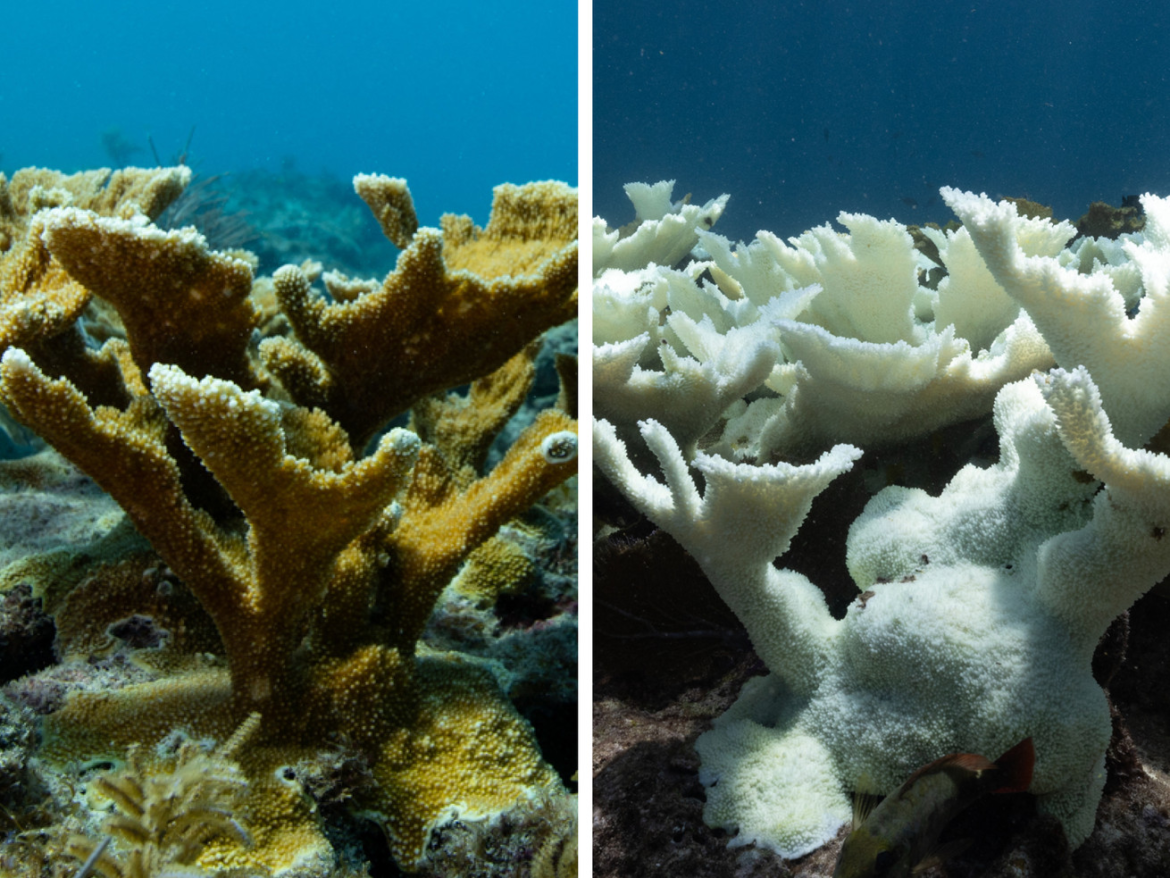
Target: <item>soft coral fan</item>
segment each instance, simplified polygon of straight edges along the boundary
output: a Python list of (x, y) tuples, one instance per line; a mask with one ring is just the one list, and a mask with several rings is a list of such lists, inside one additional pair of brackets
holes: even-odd
[[(446, 817), (487, 815), (560, 783), (488, 667), (464, 657), (420, 649), (420, 636), (441, 592), (473, 549), (575, 472), (576, 413), (555, 408), (541, 411), (489, 473), (477, 470), (492, 439), (521, 403), (532, 379), (533, 337), (576, 314), (576, 192), (557, 182), (497, 187), (491, 222), (481, 230), (464, 217), (444, 217), (444, 231), (418, 228), (404, 181), (362, 176), (356, 186), (404, 252), (386, 281), (346, 292), (336, 277), (332, 304), (313, 294), (305, 271), (289, 266), (276, 274), (276, 295), (296, 333), (254, 344), (259, 321), (248, 264), (236, 255), (211, 252), (193, 230), (165, 232), (152, 226), (131, 193), (109, 217), (79, 204), (68, 179), (49, 174), (47, 209), (12, 210), (15, 245), (0, 264), (0, 342), (0, 394), (13, 411), (107, 490), (214, 621), (226, 661), (194, 657), (154, 683), (75, 696), (47, 719), (45, 753), (51, 760), (118, 758), (134, 743), (152, 744), (176, 728), (223, 740), (247, 715), (259, 714), (260, 729), (239, 761), (247, 776), (254, 847), (219, 840), (199, 858), (202, 866), (282, 869), (323, 864), (331, 854), (316, 812), (287, 767), (342, 739), (368, 760), (374, 781), (359, 806), (382, 822), (397, 860), (408, 868), (422, 857), (431, 828)], [(91, 352), (72, 319), (36, 320), (47, 311), (75, 316), (93, 295), (115, 307), (127, 335)], [(441, 389), (475, 379), (463, 405), (427, 405), (432, 444), (403, 429), (390, 430), (363, 456), (370, 438), (390, 420)], [(136, 172), (156, 188), (173, 183), (173, 172)], [(459, 416), (460, 430), (447, 437), (446, 415)]]
[[(104, 843), (82, 836), (72, 836), (67, 843), (67, 854), (93, 866), (96, 873), (117, 878), (162, 878), (169, 875), (207, 876), (202, 869), (182, 867), (194, 863), (212, 839), (223, 835), (246, 847), (251, 842), (233, 807), (248, 784), (231, 756), (258, 726), (259, 714), (255, 714), (212, 753), (203, 752), (194, 742), (184, 742), (172, 763), (162, 770), (147, 771), (136, 746), (128, 751), (126, 771), (97, 777), (92, 786), (100, 795), (113, 803), (115, 813), (103, 822)], [(117, 837), (120, 847), (129, 849), (123, 856), (105, 850), (111, 837)]]
[[(848, 568), (861, 594), (841, 620), (832, 619), (821, 592), (803, 575), (774, 567), (808, 512), (814, 497), (862, 454), (855, 446), (837, 445), (814, 463), (749, 465), (699, 451), (690, 463), (703, 479), (700, 493), (679, 443), (654, 420), (640, 423), (640, 436), (659, 461), (666, 484), (639, 472), (614, 426), (600, 420), (595, 429), (595, 458), (606, 475), (650, 518), (687, 548), (743, 623), (771, 675), (748, 682), (736, 704), (699, 741), (708, 823), (739, 831), (732, 844), (759, 842), (794, 857), (825, 843), (849, 816), (848, 792), (863, 784), (889, 793), (917, 767), (947, 752), (1001, 753), (1026, 736), (1034, 738), (1037, 758), (1033, 788), (1041, 807), (1060, 819), (1073, 846), (1090, 834), (1104, 779), (1104, 752), (1110, 736), (1109, 706), (1089, 667), (1094, 648), (1112, 620), (1170, 570), (1170, 459), (1119, 442), (1110, 418), (1126, 423), (1131, 442), (1170, 416), (1170, 399), (1144, 371), (1123, 376), (1119, 366), (1140, 355), (1168, 365), (1165, 344), (1156, 355), (1147, 343), (1166, 306), (1163, 274), (1149, 269), (1168, 258), (1159, 234), (1126, 245), (1146, 266), (1145, 296), (1135, 320), (1104, 299), (1123, 299), (1103, 275), (1088, 276), (1069, 269), (1070, 255), (1025, 256), (1014, 243), (1023, 236), (1013, 207), (965, 196), (957, 201), (960, 213), (979, 210), (970, 235), (989, 269), (1028, 312), (1036, 305), (1016, 293), (1016, 281), (1032, 280), (1027, 291), (1053, 312), (1032, 319), (1064, 327), (1067, 336), (1092, 335), (1082, 348), (1100, 359), (1086, 368), (1075, 363), (1005, 386), (994, 399), (994, 422), (1000, 438), (1000, 461), (987, 469), (964, 466), (938, 496), (894, 486), (877, 493), (848, 532)], [(1095, 367), (1121, 385), (1103, 400), (1090, 374)], [(1072, 345), (1062, 337), (1053, 346), (1059, 360)], [(1146, 197), (1146, 204), (1159, 216), (1167, 203)]]

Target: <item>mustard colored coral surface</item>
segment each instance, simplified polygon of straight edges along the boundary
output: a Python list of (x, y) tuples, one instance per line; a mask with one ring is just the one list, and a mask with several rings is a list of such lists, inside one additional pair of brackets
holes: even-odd
[[(544, 679), (563, 678), (549, 689), (571, 710), (575, 640), (572, 482), (576, 473), (576, 388), (537, 392), (576, 312), (576, 190), (557, 182), (497, 186), (490, 222), (480, 229), (468, 217), (444, 216), (441, 229), (419, 227), (405, 180), (372, 175), (355, 178), (355, 189), (402, 253), (384, 279), (350, 279), (305, 263), (256, 280), (248, 254), (215, 252), (193, 228), (162, 229), (153, 222), (190, 181), (188, 168), (64, 174), (30, 169), (0, 180), (0, 397), (14, 419), (50, 444), (35, 463), (5, 471), (17, 491), (62, 483), (62, 467), (105, 503), (62, 539), (5, 560), (0, 589), (25, 589), (54, 620), (59, 666), (18, 684), (14, 696), (39, 713), (41, 782), (63, 814), (44, 849), (105, 874), (327, 874), (361, 867), (360, 825), (374, 825), (400, 869), (426, 871), (443, 826), (485, 824), (517, 808), (530, 815), (570, 796), (523, 713)], [(549, 806), (533, 832), (525, 862), (566, 830), (567, 809)], [(126, 671), (85, 684), (63, 669), (98, 666)], [(562, 359), (555, 371), (576, 375)]]

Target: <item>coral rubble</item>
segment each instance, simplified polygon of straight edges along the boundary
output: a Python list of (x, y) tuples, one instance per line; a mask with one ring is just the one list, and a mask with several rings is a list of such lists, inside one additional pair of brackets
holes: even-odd
[[(108, 691), (77, 691), (47, 707), (40, 756), (47, 766), (132, 765), (132, 775), (99, 784), (123, 811), (141, 809), (130, 789), (145, 790), (174, 766), (157, 751), (169, 735), (223, 743), (247, 720), (252, 732), (230, 748), (242, 782), (233, 791), (230, 821), (199, 805), (208, 832), (184, 837), (181, 861), (205, 868), (327, 874), (336, 856), (312, 789), (317, 765), (342, 745), (364, 769), (366, 780), (347, 797), (350, 812), (376, 820), (402, 868), (422, 868), (432, 830), (451, 819), (486, 819), (538, 797), (565, 797), (562, 781), (542, 756), (531, 727), (504, 693), (518, 672), (495, 659), (433, 648), (423, 636), (448, 584), (473, 556), (522, 591), (535, 575), (496, 535), (576, 473), (576, 399), (538, 412), (490, 467), (487, 449), (522, 406), (534, 379), (540, 335), (576, 315), (576, 192), (559, 182), (497, 187), (491, 220), (482, 230), (465, 217), (444, 216), (442, 230), (418, 228), (405, 181), (361, 175), (354, 185), (402, 254), (382, 283), (325, 275), (326, 296), (312, 289), (320, 268), (284, 266), (269, 287), (256, 283), (246, 254), (212, 252), (194, 229), (163, 231), (151, 223), (190, 180), (186, 168), (64, 175), (28, 170), (0, 180), (0, 396), (11, 412), (115, 499), (140, 537), (36, 565), (27, 560), (10, 582), (36, 573), (47, 611), (55, 615), (61, 656), (94, 657), (121, 643), (148, 679)], [(511, 585), (502, 582), (478, 589), (487, 607)], [(125, 830), (105, 857), (114, 863), (134, 831)], [(77, 857), (96, 856), (97, 841), (72, 845)], [(58, 582), (61, 569), (76, 570), (67, 588)], [(100, 321), (104, 332), (89, 334), (86, 321)], [(274, 287), (276, 303), (257, 298)]]

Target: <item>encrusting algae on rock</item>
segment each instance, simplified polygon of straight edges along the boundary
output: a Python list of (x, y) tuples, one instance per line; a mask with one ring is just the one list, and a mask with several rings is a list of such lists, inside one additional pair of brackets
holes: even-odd
[[(543, 759), (531, 729), (502, 691), (503, 670), (488, 660), (428, 648), (421, 639), (441, 594), (470, 555), (576, 472), (575, 393), (562, 393), (563, 406), (541, 410), (490, 470), (486, 451), (529, 393), (540, 334), (576, 315), (576, 191), (558, 182), (497, 187), (491, 220), (482, 230), (466, 218), (444, 217), (442, 230), (419, 228), (404, 180), (359, 176), (354, 186), (403, 253), (381, 285), (324, 274), (331, 301), (311, 289), (318, 270), (286, 265), (273, 278), (276, 297), (291, 332), (261, 340), (247, 254), (212, 252), (194, 230), (164, 231), (151, 223), (191, 178), (186, 168), (75, 175), (26, 170), (0, 182), (0, 346), (0, 396), (13, 413), (114, 497), (161, 564), (139, 542), (119, 577), (98, 566), (80, 586), (66, 629), (73, 647), (96, 640), (85, 625), (110, 625), (99, 610), (104, 581), (122, 581), (117, 598), (124, 617), (138, 577), (154, 595), (138, 612), (148, 617), (168, 603), (167, 626), (148, 681), (109, 691), (76, 692), (46, 717), (40, 754), (49, 765), (123, 763), (132, 752), (137, 770), (151, 772), (153, 747), (171, 735), (222, 743), (253, 714), (259, 725), (233, 756), (248, 784), (237, 813), (248, 839), (226, 832), (209, 839), (195, 863), (204, 868), (326, 874), (336, 860), (304, 768), (341, 746), (366, 768), (349, 808), (380, 823), (399, 866), (420, 869), (432, 829), (452, 818), (483, 819), (540, 796), (566, 795), (558, 775)], [(115, 309), (125, 332), (95, 350), (78, 321), (94, 296)], [(415, 407), (411, 430), (385, 427)], [(217, 649), (207, 647), (207, 616), (218, 639)], [(471, 382), (468, 395), (442, 393)]]

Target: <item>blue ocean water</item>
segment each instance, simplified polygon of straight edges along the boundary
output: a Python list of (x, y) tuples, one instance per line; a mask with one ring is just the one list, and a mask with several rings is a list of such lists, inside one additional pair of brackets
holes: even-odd
[(493, 4), (446, 0), (423, 3), (364, 0), (339, 2), (208, 0), (197, 4), (136, 0), (42, 0), (4, 6), (5, 74), (0, 80), (0, 169), (9, 172), (29, 164), (69, 171), (111, 165), (102, 134), (120, 134), (132, 164), (154, 165), (148, 135), (165, 163), (180, 155), (194, 125), (189, 161), (202, 174), (295, 167), (306, 173), (328, 172), (346, 180), (357, 172), (407, 177), (423, 224), (435, 225), (441, 212), (470, 213), (477, 222), (486, 222), (493, 184), (553, 178), (577, 184), (577, 10), (575, 2), (527, 0)]
[(1147, 191), (1170, 196), (1170, 4), (1157, 0), (1116, 4), (1100, 0), (967, 2), (778, 0), (719, 3), (685, 0), (664, 4), (615, 0), (596, 0), (594, 10), (594, 211), (616, 225), (633, 218), (622, 183), (677, 178), (676, 198), (690, 191), (700, 201), (728, 191), (733, 199), (717, 230), (747, 240), (761, 227), (788, 236), (836, 218), (839, 211), (860, 211), (909, 223), (952, 218), (936, 194), (942, 184), (1001, 195), (1025, 196), (1053, 206), (1057, 215), (1078, 218), (1095, 199), (1119, 205), (1123, 195)]

